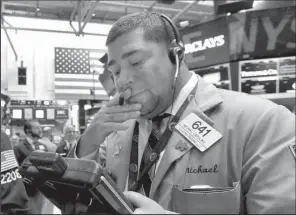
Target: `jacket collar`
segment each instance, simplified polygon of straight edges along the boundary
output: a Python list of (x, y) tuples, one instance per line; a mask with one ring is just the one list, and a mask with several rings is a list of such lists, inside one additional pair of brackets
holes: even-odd
[(198, 108), (204, 112), (205, 112), (213, 108), (223, 102), (219, 89), (218, 89), (212, 84), (206, 82), (198, 75), (197, 74), (198, 80), (199, 78), (198, 85), (195, 97), (195, 101), (197, 105)]

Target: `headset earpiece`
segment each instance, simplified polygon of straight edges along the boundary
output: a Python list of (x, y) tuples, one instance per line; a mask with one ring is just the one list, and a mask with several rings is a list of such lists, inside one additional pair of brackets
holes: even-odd
[(183, 60), (184, 56), (184, 47), (182, 42), (177, 43), (175, 38), (172, 42), (171, 47), (169, 50), (169, 55), (170, 61), (174, 64), (176, 64), (176, 60), (175, 56), (178, 55), (179, 61), (180, 63)]
[(171, 44), (171, 48), (169, 50), (169, 57), (172, 63), (175, 64), (176, 64), (176, 61), (175, 56), (177, 55), (179, 59), (179, 62), (181, 62), (184, 56), (184, 50), (185, 52), (184, 44), (182, 43), (180, 35), (177, 28), (174, 24), (172, 20), (168, 17), (165, 15), (161, 14), (160, 17), (165, 21), (167, 21), (171, 27), (173, 31), (175, 38), (172, 42)]

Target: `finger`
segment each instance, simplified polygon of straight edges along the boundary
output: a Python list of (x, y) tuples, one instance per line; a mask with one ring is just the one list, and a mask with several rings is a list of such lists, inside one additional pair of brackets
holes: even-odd
[(132, 112), (118, 113), (107, 114), (106, 117), (107, 117), (106, 122), (124, 122), (130, 119), (135, 119), (139, 117), (140, 115), (140, 111), (136, 111)]
[(150, 204), (150, 199), (148, 199), (148, 198), (144, 196), (139, 193), (131, 191), (128, 191), (124, 192), (124, 195), (127, 200), (131, 202), (131, 204), (132, 204), (137, 208), (148, 207), (146, 206)]
[(100, 128), (105, 131), (107, 132), (111, 132), (112, 134), (112, 132), (125, 130), (129, 128), (129, 126), (122, 123), (108, 122), (104, 123), (103, 125), (98, 122), (92, 124), (87, 127), (87, 130), (89, 130), (93, 128), (97, 129), (96, 128), (96, 125), (99, 124), (100, 124)]
[(124, 104), (126, 105), (118, 106), (119, 105), (109, 107), (105, 109), (105, 113), (119, 113), (123, 112), (140, 111), (142, 107), (142, 105), (140, 104)]
[(133, 214), (146, 214), (148, 213), (139, 208), (138, 208), (134, 210)]
[(109, 132), (113, 132), (126, 130), (130, 127), (121, 123), (107, 122), (103, 124), (103, 126), (106, 131)]
[(108, 102), (106, 106), (109, 107), (116, 105), (119, 105), (119, 97), (122, 95), (124, 99), (124, 101), (128, 99), (131, 95), (132, 91), (131, 93), (131, 89), (127, 88), (129, 89), (127, 89), (123, 92), (119, 93), (117, 93), (113, 99)]
[(110, 107), (116, 105), (120, 104), (119, 103), (119, 101), (120, 93), (116, 93), (118, 94), (115, 94), (114, 98), (111, 99), (106, 105), (106, 107)]

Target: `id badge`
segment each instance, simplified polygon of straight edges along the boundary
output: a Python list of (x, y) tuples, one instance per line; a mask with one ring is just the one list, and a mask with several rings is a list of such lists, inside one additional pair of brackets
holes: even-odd
[(185, 118), (175, 126), (175, 129), (187, 139), (197, 148), (202, 152), (206, 151), (206, 150), (223, 137), (222, 136), (217, 130), (216, 130), (194, 113), (191, 113)]

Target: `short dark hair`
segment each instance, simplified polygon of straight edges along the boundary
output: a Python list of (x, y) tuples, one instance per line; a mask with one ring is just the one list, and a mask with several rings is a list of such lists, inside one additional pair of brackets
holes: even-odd
[(138, 13), (133, 13), (122, 17), (114, 23), (108, 34), (106, 42), (106, 46), (115, 41), (119, 37), (134, 30), (138, 28), (142, 28), (144, 30), (144, 34), (145, 40), (152, 41), (158, 43), (165, 43), (170, 48), (171, 43), (175, 37), (172, 27), (167, 21), (161, 18), (159, 14), (148, 12), (140, 12)]

